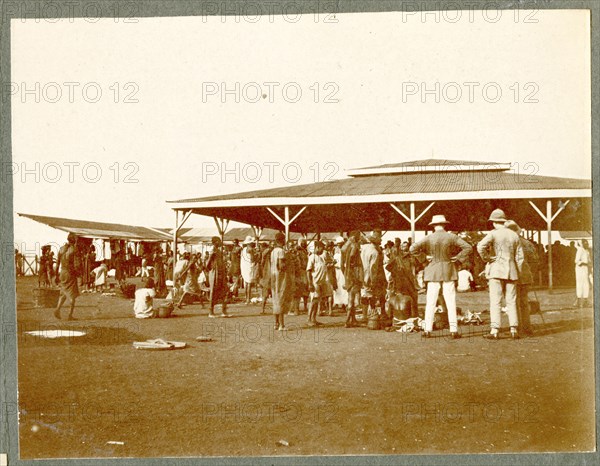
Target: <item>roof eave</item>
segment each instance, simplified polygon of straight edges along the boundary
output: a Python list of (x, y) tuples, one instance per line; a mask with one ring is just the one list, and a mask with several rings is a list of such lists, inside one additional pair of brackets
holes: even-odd
[(592, 192), (591, 187), (586, 189), (551, 189), (471, 191), (444, 193), (444, 199), (440, 199), (440, 193), (405, 193), (366, 195), (333, 196), (295, 197), (261, 197), (204, 201), (170, 201), (170, 207), (174, 210), (188, 210), (201, 209), (280, 206), (305, 205), (379, 203), (400, 202), (438, 201), (492, 199), (498, 198), (500, 192), (503, 199), (548, 199), (559, 198), (563, 199), (576, 198), (592, 198)]

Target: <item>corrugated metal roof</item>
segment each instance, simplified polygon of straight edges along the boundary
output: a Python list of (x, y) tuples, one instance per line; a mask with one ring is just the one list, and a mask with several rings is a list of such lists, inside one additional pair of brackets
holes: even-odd
[(362, 167), (351, 169), (349, 170), (363, 170), (395, 168), (416, 167), (428, 167), (451, 166), (458, 166), (465, 165), (481, 167), (488, 167), (501, 165), (499, 163), (495, 162), (470, 161), (460, 160), (436, 159), (427, 159), (380, 165), (376, 166)]
[(559, 233), (562, 239), (567, 241), (583, 239), (592, 240), (593, 236), (591, 231), (560, 231)]
[[(232, 241), (237, 238), (241, 242), (248, 236), (254, 237), (254, 230), (250, 227), (242, 227), (238, 228), (233, 228), (225, 233), (224, 238), (225, 241)], [(265, 228), (262, 231), (259, 239), (262, 241), (275, 241), (275, 236), (280, 230)], [(329, 239), (333, 240), (336, 236), (335, 234), (326, 234), (324, 233), (320, 236), (324, 239)], [(299, 233), (290, 233), (290, 239), (297, 239), (303, 236)]]
[(167, 201), (173, 203), (189, 203), (213, 201), (270, 198), (291, 198), (357, 196), (375, 196), (387, 194), (420, 193), (448, 193), (490, 191), (570, 190), (577, 189), (591, 189), (591, 180), (521, 174), (502, 171), (487, 172), (483, 171), (422, 173), (418, 172), (350, 178), (307, 184), (205, 197), (172, 201)]
[(141, 241), (166, 241), (172, 237), (163, 230), (145, 227), (83, 220), (43, 216), (28, 214), (18, 213), (18, 215), (66, 232), (71, 232), (81, 237), (111, 239), (117, 239)]

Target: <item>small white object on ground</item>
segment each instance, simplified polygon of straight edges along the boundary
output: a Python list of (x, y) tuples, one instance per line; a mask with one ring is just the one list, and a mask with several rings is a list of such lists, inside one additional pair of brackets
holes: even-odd
[(43, 338), (47, 338), (51, 339), (60, 338), (80, 337), (86, 335), (86, 332), (71, 330), (62, 330), (58, 329), (56, 330), (52, 330), (30, 331), (24, 333), (34, 336), (38, 336)]
[(198, 336), (196, 339), (196, 341), (203, 342), (210, 342), (214, 341), (212, 337), (208, 336)]

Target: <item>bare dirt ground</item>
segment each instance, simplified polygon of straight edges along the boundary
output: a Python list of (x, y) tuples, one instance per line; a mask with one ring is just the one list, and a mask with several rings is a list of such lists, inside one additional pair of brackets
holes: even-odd
[[(187, 306), (171, 319), (134, 320), (131, 301), (119, 297), (85, 294), (78, 298), (74, 322), (56, 321), (51, 309), (33, 308), (32, 292), (35, 278), (19, 278), (17, 285), (17, 319), (20, 428), (20, 458), (297, 455), (591, 451), (595, 445), (594, 400), (594, 347), (593, 308), (573, 309), (574, 290), (538, 291), (545, 322), (533, 315), (536, 336), (515, 341), (507, 337), (494, 343), (481, 338), (489, 327), (461, 326), (462, 340), (450, 340), (441, 331), (432, 339), (422, 339), (420, 335), (369, 330), (365, 328), (343, 329), (343, 316), (319, 318), (325, 324), (317, 330), (305, 327), (305, 316), (286, 317), (287, 332), (272, 331), (273, 315), (260, 315), (259, 305), (230, 305), (231, 319), (209, 319), (199, 304)], [(131, 342), (159, 338), (187, 342), (187, 349), (166, 351), (135, 351)], [(27, 335), (27, 330), (82, 329), (86, 336), (51, 340)], [(475, 311), (488, 309), (486, 292), (459, 294), (458, 305)], [(214, 342), (195, 342), (199, 335), (212, 335)]]

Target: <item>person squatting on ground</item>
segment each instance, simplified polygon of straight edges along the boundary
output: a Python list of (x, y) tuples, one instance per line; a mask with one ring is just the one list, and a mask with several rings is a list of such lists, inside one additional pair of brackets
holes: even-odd
[(155, 287), (155, 283), (152, 278), (148, 278), (144, 287), (140, 288), (135, 291), (135, 299), (133, 308), (134, 310), (135, 317), (141, 319), (152, 318), (156, 316), (156, 313), (153, 305), (156, 294)]
[(410, 247), (410, 253), (416, 256), (425, 255), (430, 259), (424, 270), (423, 278), (427, 288), (424, 338), (431, 336), (436, 306), (441, 288), (448, 313), (448, 319), (451, 339), (460, 338), (457, 323), (456, 296), (455, 284), (458, 277), (456, 267), (457, 262), (464, 263), (472, 252), (472, 247), (460, 237), (445, 230), (445, 225), (449, 223), (443, 215), (434, 215), (429, 225), (433, 226), (434, 232)]
[(271, 265), (271, 283), (273, 303), (273, 312), (275, 319), (275, 328), (281, 331), (285, 330), (284, 321), (284, 317), (285, 313), (290, 311), (294, 297), (294, 287), (295, 277), (293, 269), (288, 262), (292, 261), (291, 252), (284, 250), (285, 240), (285, 235), (279, 231), (275, 237), (275, 245), (271, 253), (270, 263)]
[(457, 286), (457, 292), (465, 292), (476, 291), (476, 286), (473, 275), (467, 266), (463, 264), (458, 271)]
[(519, 237), (516, 233), (505, 226), (507, 220), (504, 211), (495, 208), (487, 221), (492, 222), (494, 229), (483, 238), (477, 245), (477, 250), (482, 259), (486, 262), (486, 276), (488, 280), (490, 303), (490, 323), (491, 331), (483, 338), (494, 340), (499, 340), (499, 330), (501, 326), (501, 305), (504, 297), (509, 321), (510, 331), (512, 339), (518, 339), (517, 287), (518, 281), (524, 262), (524, 254)]
[(519, 323), (518, 328), (519, 332), (529, 336), (533, 336), (533, 331), (531, 327), (529, 297), (529, 287), (534, 283), (533, 271), (537, 270), (537, 264), (539, 260), (536, 248), (532, 243), (520, 235), (521, 229), (516, 222), (507, 219), (505, 226), (519, 235), (520, 243), (523, 249), (524, 259), (522, 267), (517, 284), (517, 314)]
[(73, 313), (76, 299), (79, 295), (78, 282), (78, 269), (79, 259), (77, 256), (78, 253), (76, 248), (77, 238), (75, 234), (69, 233), (67, 239), (67, 243), (60, 248), (57, 259), (57, 270), (59, 273), (56, 280), (57, 284), (59, 284), (61, 289), (57, 307), (54, 312), (54, 316), (59, 320), (61, 317), (60, 310), (65, 301), (69, 298), (70, 304), (70, 308), (67, 320), (74, 320)]
[(353, 327), (358, 325), (355, 315), (356, 303), (360, 298), (360, 292), (362, 287), (364, 271), (361, 259), (360, 236), (360, 231), (352, 231), (347, 242), (341, 247), (341, 270), (344, 276), (345, 288), (348, 292), (348, 296), (345, 327)]
[(103, 292), (107, 281), (108, 269), (105, 259), (97, 267), (93, 269), (91, 273), (93, 274), (94, 278), (94, 288), (96, 292)]
[(576, 300), (574, 304), (575, 307), (582, 307), (590, 305), (589, 299), (590, 289), (590, 272), (592, 264), (591, 252), (590, 250), (588, 241), (585, 238), (578, 243), (574, 260), (575, 264), (576, 292)]
[(392, 249), (390, 255), (390, 259), (384, 267), (390, 273), (389, 277), (388, 298), (386, 301), (388, 312), (390, 318), (396, 316), (401, 319), (405, 319), (413, 317), (419, 317), (418, 306), (418, 285), (411, 264), (403, 254)]

